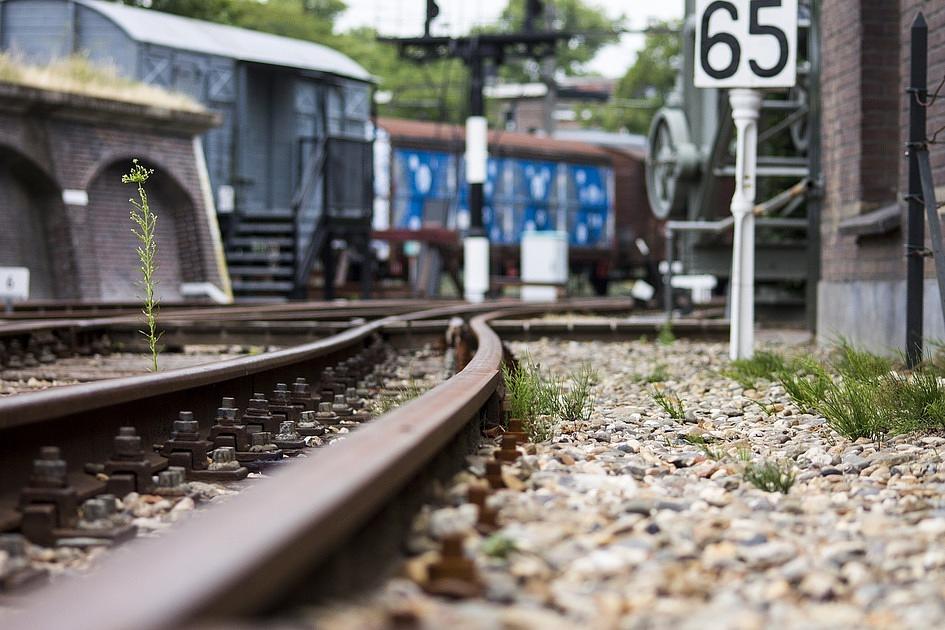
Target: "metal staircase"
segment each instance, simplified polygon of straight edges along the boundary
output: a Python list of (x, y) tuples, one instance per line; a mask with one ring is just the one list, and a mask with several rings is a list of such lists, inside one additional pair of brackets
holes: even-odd
[(305, 162), (302, 179), (291, 201), (291, 208), (251, 211), (243, 210), (236, 213), (227, 232), (226, 255), (235, 299), (247, 301), (280, 301), (293, 297), (304, 297), (309, 275), (324, 243), (324, 195), (320, 201), (316, 196), (328, 184), (325, 176), (326, 156), (326, 143), (323, 138), (314, 142)]

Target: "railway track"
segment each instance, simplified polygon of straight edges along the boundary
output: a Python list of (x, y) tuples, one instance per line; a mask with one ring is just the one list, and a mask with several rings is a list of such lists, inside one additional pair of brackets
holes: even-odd
[[(457, 455), (477, 445), (484, 423), (499, 423), (502, 344), (494, 327), (510, 335), (581, 334), (581, 323), (532, 321), (526, 316), (551, 310), (625, 310), (628, 305), (600, 300), (533, 307), (505, 305), (450, 305), (389, 316), (356, 325), (327, 338), (285, 350), (161, 374), (125, 378), (0, 399), (0, 458), (4, 463), (0, 494), (6, 505), (7, 528), (17, 516), (10, 503), (27, 480), (33, 459), (43, 446), (57, 444), (73, 475), (81, 474), (81, 462), (107, 460), (122, 426), (133, 426), (143, 445), (166, 441), (173, 418), (188, 409), (204, 431), (224, 395), (233, 398), (236, 407), (245, 408), (255, 392), (271, 392), (277, 383), (291, 383), (300, 377), (316, 383), (325, 368), (371, 348), (380, 334), (396, 330), (406, 335), (442, 336), (448, 318), (458, 315), (469, 317), (469, 341), (477, 350), (462, 371), (419, 398), (388, 413), (316, 455), (280, 468), (267, 480), (182, 525), (157, 541), (135, 541), (133, 552), (114, 555), (85, 580), (66, 580), (15, 603), (24, 611), (9, 618), (10, 627), (157, 628), (271, 612), (286, 602), (308, 599), (304, 584), (340, 585), (357, 582), (351, 571), (395, 552), (401, 533), (422, 493), (423, 480), (463, 461)], [(591, 322), (585, 334), (632, 334), (618, 324)], [(681, 322), (700, 334), (719, 334), (721, 326)], [(658, 330), (657, 322), (641, 321), (634, 330)]]

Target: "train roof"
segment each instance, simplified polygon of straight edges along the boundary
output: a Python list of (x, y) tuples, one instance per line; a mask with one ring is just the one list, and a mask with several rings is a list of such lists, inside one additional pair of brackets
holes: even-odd
[[(610, 163), (613, 157), (606, 150), (586, 143), (540, 136), (520, 132), (500, 131), (489, 131), (489, 152), (496, 155), (527, 155), (539, 158), (566, 159), (568, 158)], [(376, 124), (389, 133), (393, 141), (399, 141), (426, 147), (437, 148), (445, 144), (452, 144), (458, 147), (463, 147), (465, 131), (463, 126), (395, 118), (379, 117)]]
[(373, 81), (371, 74), (359, 64), (342, 53), (321, 44), (225, 25), (99, 0), (74, 0), (79, 4), (100, 13), (119, 27), (132, 39), (138, 42), (258, 63), (321, 72), (364, 81)]

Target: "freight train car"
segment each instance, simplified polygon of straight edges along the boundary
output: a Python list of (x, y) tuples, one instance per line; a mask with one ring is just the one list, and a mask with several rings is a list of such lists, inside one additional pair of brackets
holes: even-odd
[[(526, 230), (568, 232), (571, 275), (587, 276), (597, 293), (606, 293), (609, 279), (646, 276), (652, 280), (654, 255), (661, 250), (659, 225), (650, 215), (644, 192), (642, 156), (628, 151), (520, 133), (498, 131), (490, 133), (483, 222), (492, 245), (492, 274), (513, 279), (518, 276), (520, 240)], [(391, 243), (388, 271), (394, 275), (413, 275), (414, 284), (431, 294), (439, 287), (436, 269), (442, 268), (454, 278), (458, 275), (461, 235), (470, 227), (465, 179), (463, 129), (457, 126), (380, 117), (375, 148), (375, 238)], [(427, 255), (428, 264), (411, 269), (402, 262)]]

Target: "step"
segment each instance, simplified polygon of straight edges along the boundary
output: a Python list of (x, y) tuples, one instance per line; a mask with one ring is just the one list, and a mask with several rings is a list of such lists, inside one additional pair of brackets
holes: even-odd
[(259, 263), (263, 264), (272, 263), (292, 264), (296, 258), (292, 253), (276, 252), (256, 252), (228, 251), (226, 256), (228, 265), (233, 265)]
[(270, 276), (273, 277), (293, 277), (295, 270), (291, 267), (276, 267), (254, 266), (243, 266), (230, 264), (229, 269), (231, 277), (245, 277), (249, 276), (262, 277)]
[(261, 235), (278, 234), (294, 234), (295, 230), (294, 224), (290, 222), (273, 222), (247, 223), (241, 222), (237, 227), (238, 234), (248, 235), (257, 234)]
[(256, 210), (242, 211), (235, 217), (240, 220), (260, 220), (264, 221), (269, 220), (294, 220), (294, 212), (290, 209), (267, 209), (265, 210)]
[(241, 293), (287, 293), (294, 288), (294, 283), (287, 281), (266, 281), (238, 280), (234, 279), (232, 282), (232, 288), (234, 292)]
[(287, 237), (263, 236), (265, 237), (251, 237), (241, 236), (231, 238), (227, 240), (226, 245), (228, 249), (238, 247), (252, 247), (256, 246), (265, 247), (270, 246), (287, 247), (293, 247), (295, 243), (295, 239)]

